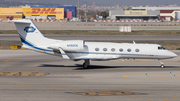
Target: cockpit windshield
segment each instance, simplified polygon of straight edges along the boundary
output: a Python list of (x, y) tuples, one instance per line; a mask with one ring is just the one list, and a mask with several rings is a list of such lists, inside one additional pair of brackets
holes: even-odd
[(158, 46), (158, 50), (167, 50), (162, 46)]

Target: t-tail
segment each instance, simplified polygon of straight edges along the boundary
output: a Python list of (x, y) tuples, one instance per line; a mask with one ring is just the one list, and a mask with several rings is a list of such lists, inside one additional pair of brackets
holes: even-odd
[(61, 56), (66, 59), (70, 59), (69, 58), (65, 52), (66, 51), (80, 51), (84, 50), (84, 46), (85, 42), (82, 40), (58, 40), (46, 38), (40, 31), (36, 26), (31, 20), (27, 20), (23, 19), (25, 20), (15, 20), (9, 21), (14, 23), (16, 27), (23, 45), (22, 47), (32, 50), (45, 53)]
[(31, 20), (13, 20), (9, 22), (14, 22), (15, 25), (19, 34), (21, 40), (23, 44), (23, 47), (26, 48), (38, 51), (53, 51), (49, 49), (47, 49), (47, 45), (48, 45), (54, 42), (56, 40), (50, 39), (49, 39), (45, 37), (44, 36), (36, 26)]

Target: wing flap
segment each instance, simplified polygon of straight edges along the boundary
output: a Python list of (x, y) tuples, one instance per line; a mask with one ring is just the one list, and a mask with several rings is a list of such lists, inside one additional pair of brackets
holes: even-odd
[(70, 59), (67, 55), (63, 50), (62, 48), (54, 47), (47, 47), (50, 49), (59, 50), (61, 54), (64, 59)]
[(60, 48), (59, 49), (63, 58), (66, 59), (70, 59), (64, 51)]

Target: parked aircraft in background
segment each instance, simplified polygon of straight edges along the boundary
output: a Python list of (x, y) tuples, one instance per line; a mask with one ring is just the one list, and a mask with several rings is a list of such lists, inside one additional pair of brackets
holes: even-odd
[[(128, 43), (120, 43), (100, 42), (86, 42), (83, 40), (60, 40), (50, 39), (43, 36), (43, 35), (31, 20), (13, 20), (9, 22), (14, 22), (16, 26), (18, 32), (23, 45), (22, 47), (32, 50), (49, 54), (58, 55), (56, 56), (61, 56), (66, 59), (70, 59), (76, 61), (80, 60), (84, 60), (83, 67), (87, 69), (90, 64), (90, 60), (105, 60), (124, 59), (157, 59), (159, 60), (173, 58), (177, 56), (176, 54), (172, 52), (167, 50), (163, 47), (161, 45), (155, 44), (144, 44)], [(164, 64), (160, 61), (161, 65), (160, 67), (164, 68)]]

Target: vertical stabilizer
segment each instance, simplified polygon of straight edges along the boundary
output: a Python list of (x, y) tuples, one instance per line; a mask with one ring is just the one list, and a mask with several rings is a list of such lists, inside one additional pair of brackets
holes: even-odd
[(20, 36), (20, 38), (23, 44), (39, 45), (41, 46), (46, 43), (47, 43), (47, 41), (48, 39), (43, 36), (43, 35), (31, 20), (13, 20), (9, 22), (14, 22), (18, 32)]

